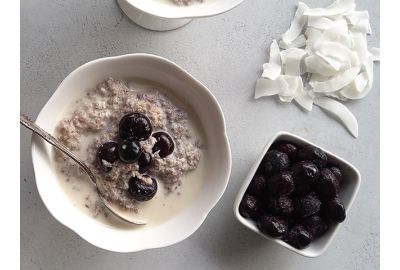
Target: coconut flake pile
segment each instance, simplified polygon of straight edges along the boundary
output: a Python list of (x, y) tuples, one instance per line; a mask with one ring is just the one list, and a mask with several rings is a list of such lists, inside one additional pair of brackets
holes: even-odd
[(360, 99), (364, 97), (370, 92), (373, 82), (373, 61), (379, 61), (379, 48), (373, 48), (368, 51), (366, 35), (371, 34), (368, 11), (355, 11), (355, 0), (337, 0), (326, 8), (320, 8), (310, 9), (306, 4), (299, 2), (298, 8), (289, 29), (285, 32), (279, 42), (273, 40), (270, 49), (269, 63), (264, 63), (261, 78), (257, 80), (255, 91), (255, 99), (265, 96), (278, 95), (281, 102), (290, 102), (294, 100), (307, 111), (311, 111), (314, 104), (325, 110), (342, 122), (354, 137), (358, 137), (358, 124), (354, 115), (339, 101), (345, 101), (349, 99)]

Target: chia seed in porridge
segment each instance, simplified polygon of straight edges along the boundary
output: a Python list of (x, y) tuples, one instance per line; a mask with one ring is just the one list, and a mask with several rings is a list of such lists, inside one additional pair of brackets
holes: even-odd
[[(94, 88), (87, 91), (85, 96), (75, 102), (72, 110), (58, 124), (55, 131), (57, 139), (83, 158), (95, 174), (97, 179), (98, 190), (107, 200), (118, 205), (122, 208), (136, 213), (140, 210), (142, 202), (135, 199), (130, 191), (130, 179), (138, 179), (148, 175), (157, 179), (162, 185), (158, 192), (179, 194), (183, 191), (177, 191), (187, 175), (198, 167), (202, 154), (202, 141), (193, 130), (187, 111), (177, 105), (172, 98), (159, 91), (157, 87), (149, 87), (144, 90), (129, 86), (125, 81), (109, 78)], [(106, 144), (111, 148), (113, 142), (121, 141), (119, 133), (119, 122), (125, 115), (133, 113), (146, 116), (151, 123), (153, 135), (145, 139), (136, 141), (140, 148), (149, 156), (151, 155), (152, 165), (147, 170), (145, 174), (139, 173), (140, 162), (127, 163), (118, 159), (105, 171), (98, 162), (99, 148)], [(55, 155), (59, 170), (68, 182), (71, 178), (85, 178), (84, 173), (71, 161), (61, 153), (56, 151)], [(154, 151), (154, 146), (158, 143), (159, 139), (156, 134), (163, 135), (172, 137), (174, 145), (166, 155), (161, 151)], [(98, 200), (87, 194), (83, 207), (91, 209), (93, 213), (97, 214), (102, 211)], [(79, 191), (79, 182), (72, 188)]]

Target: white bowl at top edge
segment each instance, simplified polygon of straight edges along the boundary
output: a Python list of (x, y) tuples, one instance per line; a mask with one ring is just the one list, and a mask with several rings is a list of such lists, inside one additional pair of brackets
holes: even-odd
[(116, 0), (123, 11), (132, 21), (145, 28), (158, 31), (166, 31), (178, 28), (190, 22), (192, 19), (197, 18), (214, 16), (228, 11), (234, 8), (245, 0), (213, 0), (209, 2), (205, 2), (200, 4), (195, 4), (187, 6), (179, 6), (172, 4), (168, 4), (154, 0)]
[(345, 207), (347, 216), (357, 194), (361, 183), (361, 176), (358, 170), (350, 163), (327, 150), (305, 139), (290, 133), (281, 131), (277, 133), (268, 141), (260, 155), (250, 170), (237, 195), (234, 204), (234, 214), (240, 223), (261, 236), (274, 242), (294, 252), (307, 257), (316, 257), (322, 255), (329, 247), (342, 223), (331, 226), (328, 231), (321, 237), (315, 241), (314, 241), (307, 247), (303, 249), (298, 249), (293, 247), (282, 240), (270, 237), (260, 232), (257, 227), (254, 221), (243, 217), (239, 212), (239, 205), (247, 189), (266, 153), (275, 141), (285, 141), (294, 143), (301, 146), (306, 145), (313, 145), (323, 150), (327, 155), (329, 161), (342, 169), (343, 177), (341, 189), (339, 194), (341, 200)]
[(37, 118), (36, 123), (44, 129), (52, 133), (58, 122), (63, 116), (63, 108), (79, 97), (82, 91), (95, 87), (99, 83), (111, 76), (116, 78), (128, 80), (132, 78), (146, 79), (165, 86), (171, 94), (187, 104), (192, 110), (198, 119), (203, 130), (206, 147), (204, 158), (204, 163), (207, 173), (200, 191), (192, 202), (179, 213), (166, 222), (154, 226), (142, 227), (138, 230), (127, 228), (112, 227), (101, 223), (74, 206), (71, 200), (66, 194), (54, 169), (53, 162), (52, 147), (37, 136), (32, 136), (32, 156), (38, 192), (49, 212), (61, 223), (95, 246), (108, 250), (118, 252), (132, 252), (171, 245), (181, 241), (193, 234), (200, 226), (224, 193), (229, 179), (231, 168), (231, 156), (229, 143), (226, 133), (223, 113), (216, 99), (208, 89), (183, 69), (174, 63), (162, 57), (146, 54), (132, 54), (98, 59), (87, 63), (79, 67), (66, 77), (43, 108)]

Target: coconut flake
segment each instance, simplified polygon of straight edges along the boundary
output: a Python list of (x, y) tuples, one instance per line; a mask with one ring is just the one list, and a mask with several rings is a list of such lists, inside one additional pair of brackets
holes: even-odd
[(365, 34), (361, 33), (352, 33), (350, 34), (352, 42), (352, 47), (351, 47), (354, 52), (356, 52), (360, 63), (364, 62), (365, 59), (368, 52), (367, 46), (367, 42)]
[(334, 26), (334, 21), (328, 18), (324, 17), (309, 17), (308, 20), (307, 27), (309, 27), (321, 30), (325, 30)]
[(359, 74), (351, 84), (344, 88), (340, 91), (341, 95), (349, 99), (360, 99), (364, 97), (369, 93), (372, 88), (373, 80), (373, 59), (372, 54), (368, 53), (367, 57), (362, 65), (362, 69), (365, 70)]
[(332, 27), (328, 28), (322, 32), (322, 33), (316, 41), (313, 47), (317, 46), (319, 43), (332, 41), (330, 42), (333, 42), (340, 43), (347, 47), (350, 47), (352, 43), (349, 34), (348, 26), (346, 21), (342, 19), (341, 19), (334, 22)]
[(328, 77), (337, 74), (337, 70), (335, 69), (323, 59), (320, 56), (316, 55), (311, 55), (306, 57), (304, 61), (305, 61), (306, 71), (311, 74), (320, 74)]
[(320, 81), (310, 80), (310, 84), (315, 92), (333, 92), (338, 90), (342, 88), (352, 82), (360, 71), (360, 67), (353, 67), (329, 79), (324, 81)]
[(288, 49), (281, 52), (281, 58), (282, 62), (283, 72), (286, 75), (298, 76), (304, 73), (305, 71), (301, 64), (306, 54), (306, 51), (302, 49), (294, 48), (290, 48), (292, 49)]
[(287, 86), (283, 85), (284, 81), (276, 80), (272, 80), (261, 78), (257, 80), (255, 90), (255, 94), (254, 98), (257, 99), (264, 96), (270, 96), (274, 95), (279, 94), (279, 89)]
[(299, 76), (281, 75), (280, 78), (286, 82), (286, 88), (282, 88), (279, 93), (279, 97), (282, 102), (290, 102), (295, 98), (300, 95), (304, 92), (302, 78)]
[(291, 23), (290, 28), (283, 34), (282, 39), (286, 44), (289, 44), (299, 36), (307, 22), (307, 17), (303, 15), (305, 11), (309, 10), (308, 6), (302, 2), (299, 2), (298, 7), (293, 20)]
[(319, 97), (314, 99), (314, 104), (320, 107), (331, 114), (341, 122), (349, 131), (353, 136), (357, 138), (358, 136), (358, 125), (357, 121), (355, 117), (344, 105), (337, 101), (333, 99), (326, 97)]
[(323, 32), (323, 30), (321, 30), (313, 28), (308, 27), (305, 32), (305, 36), (307, 37), (306, 42), (306, 50), (310, 52), (308, 53), (312, 53), (313, 45), (321, 36)]
[(355, 5), (354, 0), (337, 0), (331, 5), (326, 8), (320, 8), (310, 9), (304, 12), (304, 15), (309, 16), (315, 16), (322, 17), (320, 16), (329, 17), (333, 17), (344, 14), (344, 13), (354, 11), (355, 9)]
[(297, 48), (301, 48), (305, 46), (306, 46), (306, 39), (304, 35), (302, 34), (299, 36), (294, 40), (290, 43), (286, 43), (282, 40), (279, 41), (279, 47), (283, 49)]
[(280, 100), (283, 102), (290, 102), (299, 95), (303, 94), (303, 85), (301, 76), (280, 75), (276, 80), (272, 80), (265, 78), (261, 78), (257, 80), (255, 91), (255, 99), (265, 96), (279, 95)]
[(263, 66), (263, 72), (261, 76), (263, 78), (267, 78), (273, 80), (275, 80), (281, 73), (281, 65), (280, 50), (276, 40), (273, 40), (270, 47), (270, 54), (269, 63), (265, 63)]
[(368, 11), (354, 11), (344, 16), (348, 21), (351, 26), (351, 31), (358, 32), (366, 33), (367, 34), (371, 34), (372, 32), (371, 27), (369, 21), (369, 15)]
[(330, 42), (319, 43), (315, 50), (315, 54), (320, 57), (330, 65), (331, 65), (334, 70), (339, 71), (347, 69), (353, 66), (359, 66), (359, 61), (356, 53), (352, 51), (348, 48), (340, 43)]
[(309, 96), (310, 95), (306, 92), (303, 92), (303, 93), (295, 98), (295, 101), (303, 108), (308, 111), (312, 111), (313, 103), (313, 98)]

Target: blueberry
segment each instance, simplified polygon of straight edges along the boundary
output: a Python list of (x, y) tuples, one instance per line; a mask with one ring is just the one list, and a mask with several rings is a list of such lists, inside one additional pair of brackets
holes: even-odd
[(298, 155), (299, 159), (304, 160), (310, 161), (317, 165), (320, 169), (325, 167), (327, 163), (328, 158), (324, 151), (319, 148), (315, 147), (311, 145), (308, 145), (299, 150)]
[(109, 172), (112, 168), (114, 162), (118, 160), (119, 157), (117, 147), (118, 149), (118, 144), (115, 142), (108, 142), (103, 144), (98, 148), (97, 153), (97, 162), (101, 169), (105, 172)]
[(294, 207), (292, 199), (287, 196), (277, 197), (271, 197), (266, 200), (266, 205), (267, 209), (278, 215), (288, 215), (292, 213), (294, 209)]
[(304, 196), (311, 192), (311, 185), (303, 180), (301, 180), (294, 178), (295, 188), (291, 195), (298, 197)]
[(249, 194), (245, 194), (239, 206), (239, 211), (242, 216), (246, 218), (256, 218), (258, 214), (259, 210), (257, 199), (253, 196)]
[(288, 229), (288, 225), (286, 221), (280, 218), (267, 214), (263, 214), (265, 215), (260, 216), (257, 222), (257, 226), (261, 232), (268, 235), (272, 237), (280, 237), (284, 235), (287, 231)]
[(346, 217), (346, 213), (344, 205), (342, 204), (338, 198), (334, 198), (334, 199), (328, 202), (327, 205), (327, 213), (332, 221), (339, 223), (343, 222), (344, 221)]
[(278, 142), (271, 146), (271, 148), (287, 154), (289, 158), (295, 158), (297, 154), (298, 150), (297, 146), (291, 143), (285, 142)]
[(287, 195), (291, 193), (294, 189), (294, 182), (293, 177), (291, 172), (287, 171), (283, 171), (275, 174), (270, 178), (268, 179), (267, 183), (267, 187), (268, 191), (271, 195), (278, 196)]
[(304, 248), (310, 244), (311, 242), (311, 236), (310, 234), (303, 226), (299, 225), (295, 225), (295, 226), (291, 228), (287, 234), (285, 236), (283, 240), (294, 247), (300, 249)]
[(248, 189), (250, 193), (259, 196), (263, 196), (261, 195), (265, 194), (267, 187), (267, 180), (264, 176), (260, 175), (255, 175), (250, 184)]
[(164, 158), (173, 153), (175, 147), (174, 142), (170, 135), (165, 132), (160, 131), (162, 132), (157, 132), (153, 134), (153, 136), (156, 140), (156, 142), (153, 147), (152, 150), (153, 153), (159, 152), (159, 157)]
[(302, 218), (310, 216), (320, 211), (321, 206), (321, 202), (314, 192), (309, 194), (303, 197), (295, 199), (294, 202), (294, 214), (298, 217)]
[(303, 221), (303, 225), (310, 234), (313, 240), (318, 238), (324, 234), (325, 234), (329, 227), (327, 223), (323, 220), (323, 218), (318, 215), (314, 215), (307, 218)]
[(133, 163), (138, 160), (142, 152), (142, 149), (140, 145), (135, 139), (130, 137), (120, 142), (118, 146), (118, 153), (121, 160), (122, 161), (126, 163)]
[(343, 176), (342, 172), (339, 168), (335, 166), (332, 166), (329, 168), (335, 176), (339, 183), (340, 184), (342, 180)]
[(126, 115), (120, 120), (119, 127), (119, 135), (121, 139), (127, 139), (129, 136), (139, 141), (147, 140), (151, 136), (152, 128), (150, 120), (144, 115), (140, 113), (131, 113)]
[(261, 169), (266, 176), (271, 175), (272, 173), (284, 170), (288, 168), (290, 164), (290, 161), (288, 155), (282, 152), (275, 150), (271, 150), (266, 153), (266, 154), (260, 166), (262, 166)]
[(319, 169), (318, 168), (314, 163), (307, 161), (301, 161), (296, 163), (290, 168), (292, 169), (294, 178), (300, 183), (307, 183), (309, 184), (316, 180), (320, 175)]
[(132, 177), (129, 182), (129, 187), (128, 189), (129, 193), (135, 200), (140, 201), (147, 201), (153, 198), (157, 191), (157, 182), (154, 178), (147, 175), (143, 175), (139, 177)]
[(322, 170), (320, 174), (320, 178), (315, 181), (314, 184), (314, 189), (318, 195), (322, 198), (329, 199), (336, 197), (338, 194), (339, 187), (339, 183), (335, 176), (331, 170), (327, 168), (326, 168)]
[(146, 172), (151, 168), (152, 164), (152, 158), (151, 154), (145, 151), (143, 151), (140, 156), (138, 160), (139, 172), (140, 173), (142, 174)]

